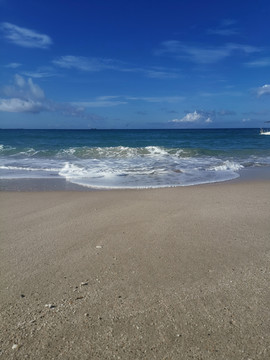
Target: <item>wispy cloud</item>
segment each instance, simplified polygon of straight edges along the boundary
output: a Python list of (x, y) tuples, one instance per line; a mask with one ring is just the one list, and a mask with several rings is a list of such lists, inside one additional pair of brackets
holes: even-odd
[(37, 79), (41, 78), (45, 78), (57, 76), (60, 76), (55, 70), (53, 67), (45, 66), (44, 67), (40, 67), (35, 70), (29, 71), (21, 71), (20, 74), (22, 74), (24, 76)]
[(120, 105), (127, 104), (127, 101), (113, 100), (105, 100), (101, 98), (103, 97), (97, 97), (91, 101), (87, 101), (73, 102), (70, 104), (84, 108), (101, 107), (112, 107)]
[(26, 29), (28, 28), (23, 28), (13, 24), (6, 22), (2, 22), (0, 28), (4, 35), (5, 39), (11, 43), (24, 47), (31, 48), (40, 48), (45, 49), (49, 48), (52, 43), (51, 38), (47, 35), (38, 33), (34, 30)]
[(179, 77), (179, 73), (175, 70), (167, 69), (160, 67), (145, 67), (147, 68), (133, 66), (131, 65), (117, 60), (101, 58), (66, 55), (53, 60), (52, 63), (56, 66), (66, 69), (73, 69), (81, 71), (92, 72), (97, 72), (107, 70), (111, 70), (115, 71), (122, 72), (136, 73), (141, 74), (149, 78), (164, 79), (171, 79)]
[(14, 63), (10, 63), (4, 66), (6, 68), (13, 69), (17, 69), (17, 73), (18, 73), (29, 78), (37, 78), (35, 79), (42, 78), (46, 78), (56, 76), (61, 76), (60, 74), (56, 72), (55, 68), (54, 68), (51, 66), (45, 66), (39, 67), (35, 70), (25, 71), (26, 70), (22, 70), (18, 69), (23, 65), (20, 63), (12, 62)]
[(251, 67), (257, 68), (264, 67), (269, 67), (270, 65), (270, 58), (261, 58), (259, 59), (245, 63), (246, 66)]
[(255, 111), (243, 112), (242, 115), (246, 116), (244, 117), (249, 116), (262, 116), (269, 115), (269, 111), (263, 110), (261, 111)]
[(222, 46), (212, 47), (214, 46), (203, 47), (192, 45), (188, 45), (176, 40), (170, 40), (162, 43), (160, 49), (155, 52), (156, 55), (165, 55), (173, 57), (179, 59), (189, 60), (195, 63), (202, 64), (212, 64), (225, 59), (233, 55), (238, 52), (246, 54), (254, 53), (260, 51), (260, 49), (253, 46), (233, 43), (229, 43)]
[(259, 97), (263, 95), (270, 95), (270, 85), (268, 84), (267, 84), (263, 85), (263, 86), (256, 89), (257, 96)]
[(185, 97), (183, 96), (162, 96), (160, 97), (125, 97), (129, 100), (135, 100), (148, 102), (153, 103), (177, 103), (181, 102), (185, 100)]
[(149, 78), (160, 79), (175, 79), (180, 77), (180, 75), (179, 71), (175, 69), (171, 70), (170, 68), (170, 70), (163, 68), (155, 68), (157, 67), (149, 68), (143, 68), (133, 67), (135, 68), (129, 67), (124, 67), (122, 68), (118, 68), (117, 70), (124, 72), (129, 72), (138, 73), (143, 75)]
[(218, 116), (231, 116), (236, 115), (236, 112), (235, 111), (227, 110), (221, 110), (217, 112), (214, 113)]
[(181, 96), (174, 96), (152, 97), (146, 97), (128, 96), (124, 96), (118, 95), (120, 96), (103, 96), (97, 97), (88, 101), (79, 101), (73, 102), (70, 104), (74, 105), (87, 108), (96, 107), (111, 107), (120, 105), (124, 105), (134, 101), (138, 101), (150, 103), (177, 103), (185, 101), (185, 97)]
[(95, 71), (93, 72), (109, 69), (118, 69), (118, 68), (115, 61), (110, 59), (90, 58), (80, 56), (66, 55), (67, 56), (62, 56), (54, 60), (53, 59), (53, 64), (58, 66), (62, 68), (71, 69), (75, 69), (83, 71), (89, 71), (87, 72)]
[(220, 22), (220, 23), (216, 28), (212, 28), (207, 30), (207, 33), (211, 35), (215, 35), (228, 36), (239, 34), (239, 31), (234, 27), (233, 27), (236, 23), (236, 21), (231, 19), (225, 19)]
[(223, 96), (230, 97), (239, 97), (243, 95), (243, 93), (239, 91), (224, 91), (220, 92), (201, 92), (200, 91), (199, 96), (206, 97), (225, 97)]
[(179, 78), (179, 72), (173, 71), (157, 70), (151, 69), (153, 70), (145, 70), (147, 69), (143, 70), (143, 71), (146, 76), (150, 78), (161, 79), (172, 79)]
[(20, 75), (16, 74), (14, 78), (14, 84), (11, 86), (6, 86), (3, 90), (5, 98), (0, 98), (0, 111), (5, 112), (34, 113), (38, 113), (46, 111), (49, 112), (58, 112), (64, 115), (82, 118), (90, 120), (101, 120), (102, 118), (94, 114), (87, 113), (80, 107), (74, 106), (70, 104), (60, 103), (47, 99), (43, 90), (36, 84), (35, 84), (31, 78), (26, 79)]
[(141, 115), (144, 116), (148, 114), (146, 111), (137, 111), (136, 113), (137, 115)]
[(21, 72), (21, 74), (27, 77), (36, 78), (36, 79), (40, 78), (44, 78), (56, 76), (57, 74), (52, 73), (43, 71), (44, 72), (40, 71), (35, 72), (33, 71), (25, 71)]
[(4, 66), (7, 68), (15, 69), (21, 66), (23, 64), (14, 62), (12, 63), (10, 63)]
[(236, 24), (237, 22), (236, 20), (232, 19), (223, 19), (222, 21), (221, 19), (220, 26), (221, 27), (229, 27)]

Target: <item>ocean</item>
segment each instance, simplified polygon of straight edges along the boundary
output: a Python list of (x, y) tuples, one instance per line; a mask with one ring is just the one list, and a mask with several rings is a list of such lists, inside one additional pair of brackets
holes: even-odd
[(0, 130), (0, 179), (29, 179), (62, 178), (71, 183), (95, 189), (134, 188), (152, 188), (182, 186), (210, 183), (230, 180), (238, 177), (243, 168), (265, 167), (270, 165), (270, 136), (261, 136), (258, 129), (232, 129), (174, 130), (25, 130), (18, 130)]

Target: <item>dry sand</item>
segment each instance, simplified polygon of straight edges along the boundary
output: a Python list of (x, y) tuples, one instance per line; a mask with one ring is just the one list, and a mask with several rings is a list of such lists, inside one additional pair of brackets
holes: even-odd
[(270, 290), (269, 286), (270, 244), (270, 182), (243, 182), (181, 188), (135, 191), (61, 192), (0, 192), (1, 282), (0, 356), (4, 359), (207, 359), (245, 360), (270, 359)]

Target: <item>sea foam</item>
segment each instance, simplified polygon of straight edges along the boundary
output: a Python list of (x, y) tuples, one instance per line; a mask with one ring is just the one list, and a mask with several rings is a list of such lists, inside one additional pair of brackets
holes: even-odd
[(230, 130), (182, 130), (108, 131), (40, 131), (36, 130), (22, 131), (0, 131), (0, 178), (33, 177), (48, 177), (52, 176), (64, 178), (68, 181), (85, 186), (97, 188), (142, 188), (180, 186), (184, 186), (228, 180), (237, 177), (244, 167), (270, 166), (270, 149), (269, 138), (259, 136), (259, 132), (255, 130)]

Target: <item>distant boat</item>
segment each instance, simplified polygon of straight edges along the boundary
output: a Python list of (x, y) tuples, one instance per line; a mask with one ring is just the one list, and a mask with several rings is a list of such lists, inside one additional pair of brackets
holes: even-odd
[(270, 131), (268, 130), (260, 129), (260, 135), (270, 135)]

